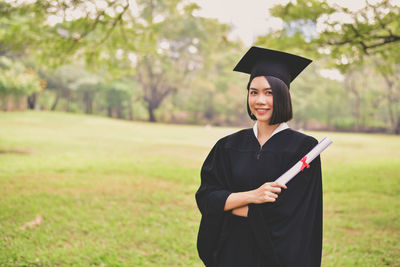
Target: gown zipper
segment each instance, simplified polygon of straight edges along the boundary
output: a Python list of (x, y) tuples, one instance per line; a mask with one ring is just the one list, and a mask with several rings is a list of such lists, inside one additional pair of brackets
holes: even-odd
[(260, 148), (256, 156), (257, 160), (259, 160), (261, 155), (262, 149), (261, 145)]

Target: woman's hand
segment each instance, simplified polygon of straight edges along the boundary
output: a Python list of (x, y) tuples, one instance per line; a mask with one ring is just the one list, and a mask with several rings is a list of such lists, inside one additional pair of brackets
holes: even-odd
[(281, 188), (287, 189), (286, 185), (282, 185), (275, 182), (269, 182), (264, 184), (258, 188), (254, 190), (242, 192), (231, 193), (226, 200), (224, 208), (224, 211), (232, 210), (237, 208), (241, 208), (251, 203), (258, 204), (269, 202), (274, 202), (280, 192), (281, 192)]
[(248, 217), (248, 205), (240, 207), (239, 207), (232, 210), (232, 214), (238, 216), (244, 217)]
[(276, 199), (281, 191), (281, 188), (287, 189), (286, 185), (283, 185), (276, 182), (267, 182), (258, 188), (254, 190), (250, 191), (252, 195), (252, 203), (259, 204), (267, 202), (275, 202)]

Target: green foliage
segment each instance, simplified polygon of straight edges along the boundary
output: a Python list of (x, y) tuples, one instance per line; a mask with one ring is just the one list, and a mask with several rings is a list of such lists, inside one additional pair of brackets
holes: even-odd
[(365, 6), (357, 10), (351, 10), (335, 4), (330, 5), (324, 1), (312, 0), (299, 0), (294, 4), (291, 2), (285, 5), (277, 5), (271, 9), (271, 14), (284, 20), (287, 26), (285, 30), (289, 28), (298, 32), (306, 39), (310, 37), (310, 35), (305, 36), (302, 30), (307, 23), (311, 22), (319, 27), (319, 31), (312, 35), (312, 45), (316, 48), (328, 48), (336, 66), (346, 70), (350, 63), (362, 63), (365, 56), (378, 55), (386, 60), (389, 65), (389, 71), (392, 63), (400, 63), (400, 53), (398, 47), (400, 40), (400, 7), (389, 0), (377, 1), (374, 5), (368, 1), (365, 2)]
[(294, 113), (294, 122), (303, 128), (308, 128), (310, 124), (316, 124), (321, 123), (330, 127), (336, 127), (341, 126), (340, 122), (347, 118), (347, 119), (351, 119), (351, 113), (346, 95), (347, 95), (346, 89), (341, 82), (325, 78), (320, 75), (318, 66), (315, 64), (309, 66), (302, 76), (295, 80), (291, 86), (291, 91)]
[(35, 73), (33, 69), (28, 68), (20, 62), (15, 62), (8, 58), (4, 57), (0, 57), (0, 95), (4, 96), (9, 95), (29, 95), (35, 92), (39, 92), (43, 89), (42, 86), (44, 86), (39, 77), (37, 73)]
[(295, 54), (301, 54), (306, 57), (312, 58), (316, 58), (321, 57), (317, 49), (318, 45), (313, 41), (307, 40), (301, 33), (297, 32), (291, 33), (289, 34), (287, 30), (283, 29), (284, 30), (272, 32), (264, 36), (258, 37), (255, 45), (272, 49), (284, 51)]
[(313, 0), (299, 0), (294, 3), (292, 1), (285, 5), (276, 5), (270, 9), (271, 16), (279, 17), (286, 21), (296, 21), (301, 22), (301, 21), (305, 22), (310, 19), (312, 22), (316, 23), (319, 17), (325, 14), (330, 14), (336, 11), (335, 9), (327, 4), (325, 1)]
[[(156, 120), (154, 111), (160, 107), (165, 98), (178, 92), (179, 88), (187, 87), (187, 83), (203, 68), (212, 63), (209, 59), (215, 50), (224, 51), (230, 44), (224, 39), (229, 29), (215, 20), (198, 17), (192, 15), (200, 6), (179, 0), (127, 1), (119, 1), (106, 1), (102, 4), (98, 1), (43, 1), (23, 4), (13, 1), (3, 6), (2, 13), (7, 13), (8, 17), (0, 21), (0, 30), (5, 29), (0, 36), (0, 40), (6, 52), (19, 51), (28, 52), (44, 64), (53, 67), (85, 61), (90, 71), (101, 74), (110, 84), (111, 80), (135, 76), (138, 85), (142, 90), (141, 96), (147, 107), (150, 121)], [(16, 26), (11, 31), (7, 31), (11, 24)], [(13, 39), (12, 34), (17, 34), (21, 38)], [(58, 19), (58, 23), (54, 24), (51, 19)]]
[[(332, 106), (337, 113), (342, 115), (341, 120), (334, 120), (336, 125), (351, 125), (358, 130), (364, 127), (374, 127), (389, 128), (396, 133), (400, 132), (400, 115), (398, 107), (399, 97), (398, 93), (400, 86), (396, 79), (400, 62), (400, 53), (398, 48), (400, 41), (400, 6), (388, 0), (374, 2), (366, 1), (364, 6), (356, 10), (346, 8), (333, 3), (315, 0), (300, 0), (282, 5), (277, 5), (270, 10), (272, 15), (279, 17), (284, 21), (284, 28), (258, 38), (257, 44), (304, 55), (319, 60), (319, 67), (339, 69), (345, 77), (343, 88), (329, 89), (328, 87), (315, 94), (315, 98), (327, 108), (324, 112), (306, 111), (310, 114), (318, 114), (326, 119), (319, 118), (318, 121), (332, 121), (330, 113)], [(345, 100), (341, 102), (331, 93), (335, 91), (342, 95)], [(299, 115), (303, 118), (311, 119), (314, 115), (307, 115), (301, 111)], [(320, 83), (310, 83), (310, 87), (318, 84), (320, 89), (325, 87)], [(303, 103), (304, 107), (309, 106)], [(294, 98), (296, 102), (300, 102)]]
[[(213, 20), (193, 16), (192, 12), (199, 7), (195, 5), (191, 5), (187, 8), (179, 9), (179, 5), (182, 1), (165, 1), (159, 6), (155, 7), (154, 3), (145, 1), (139, 3), (139, 7), (143, 8), (142, 19), (147, 20), (147, 24), (142, 24), (139, 29), (140, 34), (138, 41), (142, 46), (134, 53), (137, 55), (136, 74), (137, 80), (143, 91), (143, 98), (147, 105), (150, 121), (156, 120), (155, 116), (153, 112), (160, 107), (163, 101), (167, 96), (179, 93), (180, 89), (185, 88), (192, 83), (193, 79), (197, 79), (204, 68), (208, 68), (214, 61), (209, 60), (212, 56), (229, 47), (229, 43), (224, 41), (221, 37), (227, 32), (228, 28)], [(165, 5), (169, 8), (159, 8)]]
[[(195, 12), (201, 7), (196, 4), (181, 0), (97, 1), (93, 0), (23, 1), (0, 2), (0, 54), (35, 70), (34, 76), (20, 77), (25, 71), (2, 73), (0, 77), (8, 82), (7, 88), (15, 87), (11, 81), (19, 79), (19, 89), (36, 101), (38, 108), (93, 114), (100, 114), (118, 118), (169, 122), (226, 125), (248, 125), (245, 100), (247, 76), (232, 72), (232, 68), (245, 50), (240, 42), (229, 41), (227, 36), (231, 28), (213, 19), (196, 16)], [(395, 78), (398, 67), (398, 18), (399, 8), (388, 1), (369, 3), (362, 9), (354, 11), (324, 1), (312, 0), (300, 0), (283, 5), (277, 5), (270, 10), (271, 14), (284, 20), (284, 29), (259, 37), (255, 45), (296, 53), (319, 60), (313, 70), (307, 71), (295, 81), (292, 91), (295, 110), (293, 124), (306, 127), (361, 129), (372, 127), (382, 130), (391, 128), (393, 132), (400, 132), (399, 85)], [(321, 68), (339, 68), (345, 76), (345, 82), (333, 81), (319, 75)], [(47, 91), (38, 93), (27, 85), (34, 85), (39, 77), (47, 82)], [(338, 14), (345, 15), (345, 19), (338, 22)], [(361, 80), (353, 83), (352, 78)], [(365, 75), (371, 79), (362, 79)]]
[(0, 12), (7, 15), (0, 20), (0, 42), (4, 51), (11, 51), (28, 52), (36, 57), (36, 60), (50, 66), (54, 67), (74, 61), (78, 57), (84, 56), (88, 62), (93, 62), (101, 55), (111, 57), (107, 53), (114, 51), (117, 39), (111, 38), (115, 28), (120, 25), (122, 17), (127, 15), (128, 1), (105, 1), (101, 3), (97, 1), (78, 1), (42, 1), (28, 2), (10, 1), (11, 4), (4, 4)]

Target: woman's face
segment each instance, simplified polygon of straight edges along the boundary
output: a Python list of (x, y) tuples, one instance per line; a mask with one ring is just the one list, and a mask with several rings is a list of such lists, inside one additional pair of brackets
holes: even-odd
[(252, 113), (257, 119), (257, 121), (261, 122), (265, 122), (269, 124), (269, 122), (272, 116), (273, 108), (273, 99), (272, 90), (268, 81), (264, 76), (258, 76), (253, 79), (250, 84), (249, 89), (249, 95), (248, 100), (250, 109)]

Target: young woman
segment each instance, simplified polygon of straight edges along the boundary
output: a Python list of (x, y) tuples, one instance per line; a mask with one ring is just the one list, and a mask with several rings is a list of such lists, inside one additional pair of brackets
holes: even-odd
[(225, 266), (229, 267), (242, 266), (284, 266), (309, 267), (320, 266), (322, 246), (322, 185), (320, 161), (319, 156), (306, 168), (286, 185), (279, 184), (273, 181), (299, 161), (318, 143), (314, 138), (290, 129), (286, 123), (292, 118), (292, 108), (289, 90), (290, 83), (312, 60), (282, 52), (256, 47), (252, 47), (240, 61), (234, 70), (250, 74), (250, 79), (248, 84), (247, 105), (249, 116), (256, 122), (253, 128), (245, 129), (221, 139), (214, 146), (204, 162), (201, 172), (201, 184), (196, 194), (196, 200), (202, 216), (198, 237), (198, 253), (206, 266)]

